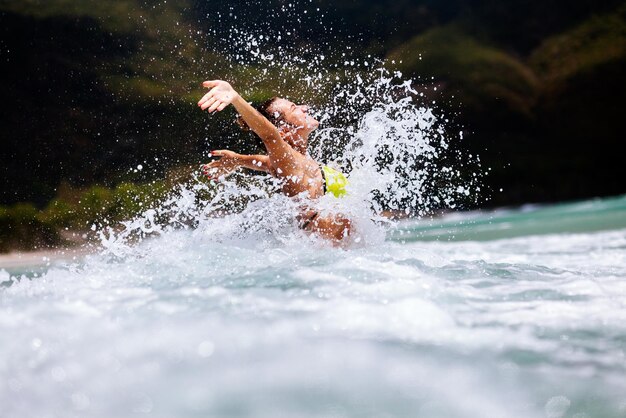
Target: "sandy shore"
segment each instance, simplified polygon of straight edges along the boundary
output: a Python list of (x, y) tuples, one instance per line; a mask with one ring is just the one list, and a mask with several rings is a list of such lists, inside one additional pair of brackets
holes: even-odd
[(50, 249), (26, 252), (12, 252), (4, 254), (0, 254), (0, 269), (5, 268), (11, 268), (30, 267), (43, 266), (53, 261), (72, 261), (93, 252), (95, 249), (85, 246), (79, 246), (81, 247), (57, 249)]

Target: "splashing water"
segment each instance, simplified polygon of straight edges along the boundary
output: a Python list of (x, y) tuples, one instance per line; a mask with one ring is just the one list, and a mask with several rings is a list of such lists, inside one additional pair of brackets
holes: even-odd
[[(267, 222), (243, 234), (238, 228), (253, 225), (269, 211), (261, 198), (238, 214), (208, 221), (195, 229), (170, 230), (133, 246), (111, 242), (116, 251), (91, 255), (78, 265), (52, 264), (37, 278), (0, 270), (0, 401), (3, 417), (56, 416), (244, 416), (357, 416), (456, 417), (501, 416), (513, 417), (620, 416), (624, 410), (624, 349), (626, 308), (626, 197), (617, 199), (489, 214), (455, 215), (425, 229), (421, 221), (401, 221), (397, 240), (343, 250), (320, 245), (280, 233), (282, 226)], [(497, 231), (496, 241), (420, 242), (420, 233), (462, 226), (465, 237), (485, 239)], [(578, 233), (566, 233), (574, 221)], [(195, 208), (191, 191), (187, 205)], [(185, 225), (187, 215), (177, 218)]]
[(224, 33), (223, 53), (233, 57), (229, 64), (235, 78), (258, 67), (263, 68), (262, 75), (254, 72), (249, 79), (252, 84), (241, 87), (245, 95), (264, 91), (263, 79), (271, 78), (278, 83), (279, 89), (265, 98), (275, 95), (288, 97), (300, 103), (313, 104), (313, 116), (319, 120), (321, 128), (312, 135), (308, 151), (314, 159), (350, 174), (349, 198), (338, 201), (327, 197), (316, 204), (321, 208), (350, 215), (361, 225), (361, 231), (370, 230), (366, 222), (388, 223), (388, 216), (423, 216), (438, 210), (453, 209), (477, 203), (481, 197), (480, 181), (483, 173), (477, 156), (464, 155), (460, 148), (462, 133), (452, 130), (444, 113), (432, 108), (434, 102), (428, 99), (417, 82), (403, 78), (401, 73), (388, 70), (383, 62), (369, 55), (357, 55), (348, 44), (337, 48), (337, 32), (330, 49), (304, 43), (290, 26), (302, 29), (303, 24), (334, 34), (335, 28), (324, 26), (323, 14), (303, 14), (296, 2), (282, 5), (281, 18), (293, 24), (276, 30), (266, 21), (254, 30), (235, 26), (221, 27), (218, 21), (213, 34)]
[[(476, 197), (480, 188), (476, 171), (462, 176), (460, 169), (463, 164), (474, 163), (478, 170), (478, 160), (462, 161), (460, 153), (452, 153), (445, 127), (432, 109), (419, 105), (419, 94), (413, 89), (411, 80), (402, 80), (400, 73), (391, 74), (382, 67), (371, 73), (368, 81), (357, 74), (355, 79), (336, 86), (331, 103), (315, 115), (323, 122), (347, 119), (347, 115), (356, 121), (353, 126), (326, 127), (319, 130), (312, 139), (310, 153), (317, 161), (323, 161), (349, 175), (348, 196), (339, 200), (329, 194), (311, 203), (322, 213), (342, 213), (351, 218), (355, 227), (351, 243), (375, 243), (384, 238), (384, 228), (380, 225), (393, 226), (390, 216), (422, 216), (438, 209), (454, 208), (461, 202), (469, 201), (468, 196)], [(295, 219), (304, 198), (294, 201), (285, 197), (279, 191), (280, 182), (265, 175), (235, 173), (228, 178), (222, 178), (219, 187), (213, 187), (197, 179), (193, 184), (180, 185), (160, 207), (147, 210), (142, 216), (123, 224), (123, 230), (115, 232), (110, 228), (100, 232), (103, 246), (117, 255), (123, 254), (127, 242), (153, 234), (166, 234), (181, 227), (193, 226), (198, 234), (205, 234), (207, 239), (226, 239), (266, 231), (275, 239), (286, 241), (303, 238), (304, 234), (298, 227)]]
[[(264, 26), (263, 34), (251, 34), (234, 26), (227, 28), (229, 47), (237, 51), (230, 68), (240, 72), (239, 63), (261, 65), (269, 78), (288, 68), (281, 91), (317, 105), (314, 114), (323, 124), (311, 140), (311, 156), (350, 174), (349, 195), (341, 200), (326, 196), (314, 203), (323, 210), (347, 213), (357, 224), (351, 247), (336, 249), (303, 233), (296, 225), (297, 203), (278, 192), (278, 183), (266, 176), (237, 172), (215, 187), (199, 180), (177, 187), (165, 201), (114, 229), (99, 230), (103, 249), (74, 264), (47, 263), (37, 275), (34, 268), (0, 270), (0, 416), (5, 417), (57, 416), (253, 417), (380, 417), (622, 417), (626, 406), (623, 358), (626, 324), (626, 197), (491, 213), (454, 214), (438, 220), (419, 219), (436, 210), (457, 208), (481, 195), (479, 161), (459, 151), (460, 135), (447, 125), (445, 116), (427, 104), (413, 82), (380, 68), (373, 60), (299, 50), (299, 44), (280, 49), (276, 36), (291, 37), (286, 28), (279, 34)], [(391, 221), (389, 215), (409, 214), (411, 220)]]

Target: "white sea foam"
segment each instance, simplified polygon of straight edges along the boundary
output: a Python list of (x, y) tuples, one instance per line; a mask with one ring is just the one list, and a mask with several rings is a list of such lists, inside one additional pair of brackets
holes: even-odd
[[(444, 415), (462, 417), (499, 415), (531, 417), (561, 411), (567, 397), (569, 414), (584, 413), (593, 416), (615, 416), (624, 388), (621, 340), (626, 332), (623, 248), (624, 230), (574, 236), (553, 235), (486, 242), (417, 242), (409, 244), (386, 242), (342, 251), (303, 240), (274, 241), (269, 231), (217, 240), (200, 230), (176, 230), (134, 245), (133, 251), (120, 258), (105, 252), (89, 256), (79, 267), (54, 266), (42, 277), (13, 282), (1, 291), (0, 324), (4, 337), (0, 343), (0, 397), (5, 417), (48, 415), (131, 416), (147, 409), (154, 416), (192, 416), (198, 414), (229, 416), (270, 416), (285, 410), (296, 416), (327, 416), (340, 410), (343, 416), (375, 415), (410, 416)], [(593, 248), (599, 241), (617, 253), (596, 258), (595, 268), (583, 264), (589, 258), (582, 248)]]
[[(331, 247), (296, 228), (297, 203), (281, 194), (268, 177), (237, 173), (213, 187), (199, 181), (179, 186), (168, 199), (117, 228), (99, 229), (103, 249), (74, 265), (52, 264), (42, 276), (0, 270), (0, 412), (3, 417), (60, 416), (191, 416), (317, 417), (340, 416), (473, 417), (620, 416), (626, 391), (623, 342), (626, 337), (626, 232), (623, 225), (608, 231), (527, 236), (538, 232), (527, 225), (527, 211), (507, 211), (507, 229), (522, 236), (495, 241), (421, 242), (416, 221), (401, 223), (395, 241), (384, 239), (392, 222), (382, 215), (387, 211), (419, 215), (434, 209), (454, 207), (480, 187), (474, 175), (463, 179), (461, 165), (468, 163), (455, 149), (458, 138), (440, 113), (425, 104), (409, 80), (348, 57), (344, 65), (357, 71), (323, 69), (328, 56), (298, 57), (296, 50), (267, 50), (282, 34), (264, 32), (251, 37), (232, 27), (233, 40), (240, 40), (237, 60), (255, 60), (271, 70), (303, 62), (309, 69), (299, 75), (307, 89), (328, 88), (326, 105), (315, 110), (324, 127), (311, 140), (311, 156), (345, 171), (350, 177), (349, 197), (342, 199), (325, 197), (314, 203), (322, 210), (344, 212), (353, 218), (360, 243), (342, 248)], [(462, 222), (478, 236), (497, 214), (476, 213), (445, 218), (441, 222)], [(555, 208), (558, 218), (574, 217), (580, 206)], [(606, 214), (593, 208), (587, 218), (602, 219)]]

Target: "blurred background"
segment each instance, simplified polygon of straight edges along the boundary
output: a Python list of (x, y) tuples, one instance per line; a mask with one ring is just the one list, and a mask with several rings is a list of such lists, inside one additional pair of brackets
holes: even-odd
[[(112, 2), (89, 0), (0, 0), (1, 126), (0, 251), (57, 245), (77, 237), (74, 231), (89, 230), (92, 222), (124, 218), (167, 193), (172, 184), (185, 178), (208, 158), (208, 150), (228, 147), (240, 151), (255, 150), (231, 122), (234, 114), (227, 112), (211, 117), (199, 111), (195, 103), (204, 94), (200, 84), (204, 79), (225, 78), (247, 97), (256, 101), (278, 93), (298, 97), (298, 84), (268, 72), (262, 63), (245, 62), (237, 57), (238, 44), (231, 38), (233, 26), (263, 33), (263, 26), (284, 27), (293, 50), (328, 52), (328, 66), (342, 57), (336, 50), (350, 51), (350, 57), (385, 60), (390, 69), (403, 71), (450, 120), (450, 127), (463, 132), (462, 147), (471, 155), (479, 155), (485, 172), (485, 196), (463, 209), (562, 201), (626, 193), (626, 169), (621, 145), (626, 93), (626, 3), (622, 0), (545, 0), (537, 3), (521, 0), (491, 1), (453, 0), (305, 1), (295, 5), (285, 1), (119, 0)], [(317, 105), (325, 105), (321, 94)]]

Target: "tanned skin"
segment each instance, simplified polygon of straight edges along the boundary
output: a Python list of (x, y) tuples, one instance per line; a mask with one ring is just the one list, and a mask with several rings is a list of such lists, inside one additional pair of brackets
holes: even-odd
[[(262, 139), (268, 155), (241, 155), (228, 150), (212, 151), (212, 155), (221, 158), (202, 167), (208, 178), (218, 179), (241, 167), (267, 172), (282, 181), (282, 192), (291, 197), (306, 194), (311, 200), (323, 196), (323, 180), (319, 164), (306, 154), (309, 135), (318, 127), (319, 122), (307, 114), (308, 106), (297, 105), (285, 99), (279, 98), (273, 101), (268, 111), (279, 113), (284, 123), (277, 127), (240, 96), (229, 83), (221, 80), (204, 81), (202, 85), (210, 90), (197, 102), (200, 108), (211, 113), (225, 109), (229, 105), (233, 105), (250, 129)], [(314, 216), (316, 212), (311, 208), (300, 213), (300, 219), (312, 219), (307, 229), (335, 243), (340, 243), (351, 233), (351, 221), (344, 216), (339, 214), (332, 216)]]

